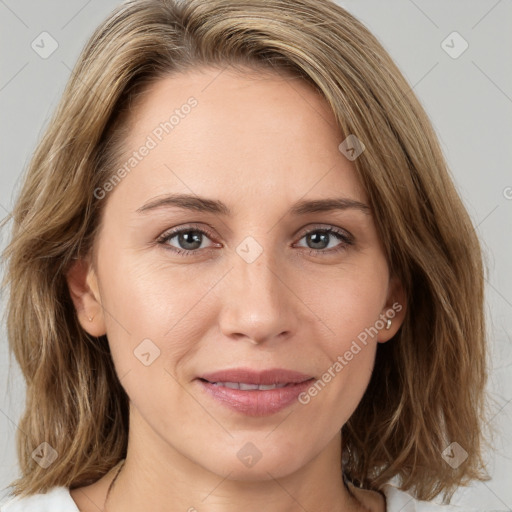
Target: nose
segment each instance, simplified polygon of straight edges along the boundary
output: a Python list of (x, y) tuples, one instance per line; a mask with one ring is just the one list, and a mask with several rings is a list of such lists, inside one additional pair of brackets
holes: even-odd
[(292, 337), (300, 322), (300, 307), (305, 307), (296, 296), (287, 281), (290, 277), (290, 273), (278, 268), (265, 251), (254, 261), (249, 263), (242, 258), (235, 255), (233, 267), (226, 277), (217, 291), (222, 303), (219, 320), (221, 332), (227, 337), (232, 339), (247, 340), (254, 344), (281, 342), (285, 339)]

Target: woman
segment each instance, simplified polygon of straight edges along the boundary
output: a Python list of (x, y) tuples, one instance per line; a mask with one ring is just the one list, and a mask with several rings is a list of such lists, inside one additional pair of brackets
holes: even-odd
[(139, 510), (393, 511), (421, 509), (421, 503), (444, 495), (444, 511), (457, 487), (475, 479), (489, 479), (482, 460), (487, 362), (483, 302), (483, 267), (479, 243), (468, 215), (454, 187), (429, 120), (394, 63), (370, 32), (344, 9), (327, 0), (188, 0), (133, 0), (121, 5), (97, 29), (80, 57), (52, 122), (34, 155), (15, 208), (5, 285), (10, 286), (8, 329), (10, 344), (27, 380), (27, 405), (17, 442), (22, 475), (13, 485), (13, 498), (2, 510), (134, 511)]

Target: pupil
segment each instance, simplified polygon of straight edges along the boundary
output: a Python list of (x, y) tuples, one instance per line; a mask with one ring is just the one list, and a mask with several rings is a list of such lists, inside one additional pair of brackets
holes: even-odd
[[(179, 233), (179, 241), (180, 245), (182, 245), (184, 249), (191, 250), (199, 248), (201, 244), (201, 233), (194, 231), (187, 231), (189, 232)], [(186, 245), (188, 244), (192, 244), (192, 247)]]
[(314, 232), (316, 233), (309, 234), (308, 237), (310, 241), (312, 241), (313, 245), (318, 244), (318, 243), (321, 245), (325, 243), (325, 247), (312, 247), (316, 249), (323, 248), (325, 248), (328, 244), (328, 237), (329, 237), (328, 233), (322, 232)]

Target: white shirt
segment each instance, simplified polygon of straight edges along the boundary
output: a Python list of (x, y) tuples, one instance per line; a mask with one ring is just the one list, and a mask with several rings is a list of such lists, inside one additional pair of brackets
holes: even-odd
[[(17, 497), (5, 497), (0, 504), (0, 512), (79, 512), (78, 508), (71, 496), (68, 488), (61, 486), (52, 487), (46, 494), (37, 494), (23, 498)], [(494, 509), (469, 509), (465, 507), (453, 505), (440, 505), (429, 502), (415, 500), (411, 495), (398, 489), (393, 485), (388, 483), (383, 486), (382, 491), (386, 497), (387, 507), (386, 512), (501, 512)]]

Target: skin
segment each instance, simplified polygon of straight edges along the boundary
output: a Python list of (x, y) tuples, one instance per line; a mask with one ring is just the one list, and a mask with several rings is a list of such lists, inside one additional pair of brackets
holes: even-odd
[[(406, 311), (402, 285), (391, 277), (372, 216), (355, 209), (291, 216), (287, 212), (297, 200), (345, 197), (369, 204), (352, 163), (337, 149), (343, 138), (326, 101), (306, 83), (280, 75), (198, 68), (154, 83), (134, 106), (127, 143), (128, 154), (140, 147), (156, 127), (192, 95), (199, 103), (106, 197), (101, 229), (90, 257), (78, 261), (66, 277), (83, 328), (94, 336), (107, 334), (116, 370), (131, 401), (128, 456), (109, 498), (106, 511), (187, 511), (232, 512), (240, 510), (266, 512), (385, 510), (384, 496), (377, 492), (354, 489), (356, 501), (343, 486), (340, 465), (342, 441), (340, 431), (362, 399), (373, 369), (377, 344), (387, 342), (398, 331)], [(256, 418), (232, 411), (203, 393), (195, 378), (204, 372), (244, 366), (256, 369), (287, 368), (320, 378), (366, 327), (372, 326), (397, 301), (403, 306), (388, 330), (382, 328), (307, 406), (297, 402), (274, 415)], [(187, 193), (222, 201), (233, 211), (231, 217), (171, 207), (140, 213), (136, 210), (153, 199), (169, 193)], [(72, 497), (83, 512), (102, 510), (112, 471), (92, 485), (72, 490)], [(212, 235), (198, 235), (202, 246), (186, 257), (171, 251), (192, 247), (176, 236), (162, 244), (155, 243), (159, 236), (174, 227), (209, 230)], [(333, 228), (352, 234), (353, 246), (329, 234), (322, 245), (306, 236), (306, 230)], [(133, 353), (147, 337), (159, 348), (161, 354), (147, 367)], [(255, 239), (263, 252), (250, 264), (235, 251), (246, 237)], [(242, 464), (236, 453), (249, 441), (257, 447), (262, 457), (252, 468)], [(309, 254), (314, 247), (324, 254)]]

